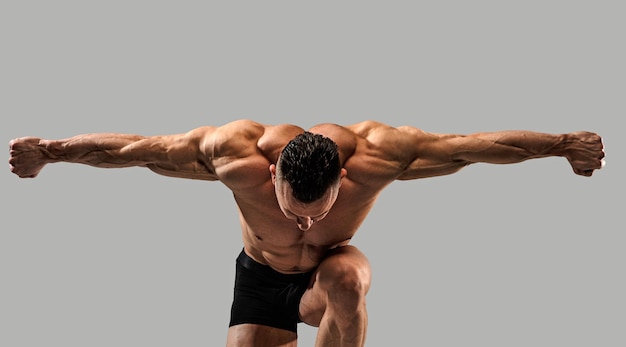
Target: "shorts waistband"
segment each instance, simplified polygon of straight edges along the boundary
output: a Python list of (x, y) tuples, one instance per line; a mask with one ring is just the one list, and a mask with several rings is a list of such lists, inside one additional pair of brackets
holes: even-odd
[(245, 253), (243, 249), (237, 258), (237, 262), (242, 266), (247, 269), (256, 273), (261, 274), (265, 276), (270, 276), (273, 278), (285, 280), (290, 281), (304, 277), (309, 276), (312, 272), (297, 274), (285, 274), (272, 269), (269, 265), (265, 265), (258, 262)]

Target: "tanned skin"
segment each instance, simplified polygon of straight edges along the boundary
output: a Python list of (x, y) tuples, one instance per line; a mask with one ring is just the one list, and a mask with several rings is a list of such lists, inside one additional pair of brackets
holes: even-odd
[[(300, 302), (300, 316), (306, 324), (319, 327), (316, 346), (364, 346), (368, 319), (364, 300), (371, 283), (371, 270), (366, 256), (349, 243), (384, 188), (395, 180), (408, 180), (451, 174), (473, 163), (511, 164), (537, 158), (559, 156), (567, 159), (576, 175), (590, 176), (604, 165), (604, 149), (601, 136), (586, 131), (561, 134), (551, 134), (528, 131), (503, 131), (465, 135), (428, 133), (411, 126), (393, 127), (375, 121), (367, 121), (347, 126), (323, 123), (308, 130), (328, 137), (338, 144), (342, 169), (337, 181), (321, 199), (304, 204), (291, 196), (291, 187), (282, 179), (276, 165), (282, 148), (303, 129), (294, 125), (266, 125), (248, 120), (239, 120), (217, 127), (201, 127), (182, 134), (159, 136), (146, 136), (112, 133), (84, 134), (61, 140), (48, 140), (35, 137), (23, 137), (10, 141), (10, 170), (21, 178), (35, 178), (46, 164), (58, 162), (80, 163), (102, 168), (145, 167), (159, 174), (174, 177), (222, 182), (233, 192), (239, 211), (244, 249), (247, 254), (258, 262), (286, 274), (314, 271), (311, 284)], [(297, 336), (294, 332), (253, 324), (244, 324), (230, 327), (226, 346), (297, 346)]]

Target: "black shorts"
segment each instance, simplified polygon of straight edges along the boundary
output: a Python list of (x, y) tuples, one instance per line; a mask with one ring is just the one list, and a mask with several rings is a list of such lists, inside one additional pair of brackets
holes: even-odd
[(242, 251), (237, 260), (234, 293), (234, 298), (231, 310), (230, 326), (247, 323), (256, 324), (297, 332), (297, 324), (301, 321), (299, 317), (299, 307), (300, 301), (309, 284), (312, 272), (300, 274), (283, 274), (274, 270), (269, 266), (258, 263)]

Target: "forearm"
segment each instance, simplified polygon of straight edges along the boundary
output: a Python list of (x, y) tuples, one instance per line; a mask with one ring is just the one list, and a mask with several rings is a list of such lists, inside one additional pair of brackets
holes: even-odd
[(157, 173), (168, 176), (199, 179), (213, 180), (217, 179), (212, 162), (213, 158), (212, 154), (207, 152), (207, 140), (213, 129), (209, 127), (200, 127), (186, 133), (160, 136), (144, 136), (128, 134), (110, 133), (102, 133), (84, 134), (60, 140), (47, 140), (34, 137), (22, 137), (10, 141), (10, 165), (12, 172), (21, 177), (36, 177), (41, 169), (47, 164), (58, 162), (78, 163), (103, 168), (119, 168), (135, 166), (146, 167)]
[(49, 163), (58, 162), (63, 162), (80, 163), (98, 167), (124, 167), (141, 165), (145, 165), (145, 158), (140, 161), (134, 159), (128, 150), (129, 146), (132, 146), (145, 139), (144, 136), (125, 134), (99, 133), (97, 134), (84, 134), (61, 140), (40, 140), (39, 145), (45, 161)]
[(451, 174), (472, 163), (511, 164), (517, 163), (530, 159), (557, 156), (565, 157), (570, 163), (576, 174), (590, 176), (593, 171), (602, 167), (604, 155), (602, 140), (600, 136), (594, 133), (584, 131), (564, 134), (552, 134), (529, 131), (506, 131), (482, 133), (466, 135), (440, 134), (442, 135), (422, 133), (413, 130), (412, 140), (415, 150), (410, 163), (402, 173), (398, 179), (412, 179)]
[(451, 138), (446, 146), (451, 150), (450, 155), (451, 159), (465, 161), (469, 163), (483, 162), (497, 164), (507, 164), (516, 163), (530, 159), (553, 156), (564, 156), (568, 137), (566, 134), (551, 134), (528, 131), (500, 131), (502, 132), (482, 133), (478, 133), (462, 137)]
[(217, 180), (209, 160), (200, 160), (198, 150), (197, 138), (188, 134), (146, 137), (137, 135), (110, 133), (80, 135), (64, 140), (42, 140), (42, 144), (46, 150), (51, 162), (60, 161), (80, 163), (102, 168), (119, 168), (135, 166), (147, 167), (154, 172), (166, 176), (195, 179), (212, 180)]

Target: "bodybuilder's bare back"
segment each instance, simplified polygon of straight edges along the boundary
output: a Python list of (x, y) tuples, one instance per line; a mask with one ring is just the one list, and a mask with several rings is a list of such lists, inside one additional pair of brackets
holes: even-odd
[[(330, 138), (338, 144), (342, 166), (348, 171), (343, 179), (337, 200), (326, 217), (312, 225), (310, 229), (303, 231), (291, 220), (287, 219), (279, 207), (269, 171), (270, 164), (276, 164), (281, 150), (289, 141), (305, 129), (291, 125), (265, 126), (247, 121), (232, 124), (233, 128), (221, 128), (223, 135), (216, 134), (217, 142), (235, 154), (228, 159), (220, 160), (214, 164), (216, 177), (232, 190), (239, 209), (244, 246), (248, 254), (260, 263), (266, 264), (283, 273), (298, 273), (312, 270), (318, 265), (329, 250), (349, 243), (373, 205), (379, 192), (401, 173), (400, 167), (385, 159), (386, 155), (372, 155), (372, 151), (380, 151), (371, 138), (374, 131), (383, 131), (384, 125), (372, 122), (362, 123), (349, 127), (327, 124), (318, 125), (308, 130)], [(230, 140), (224, 142), (222, 136)], [(389, 132), (394, 128), (387, 127)]]

